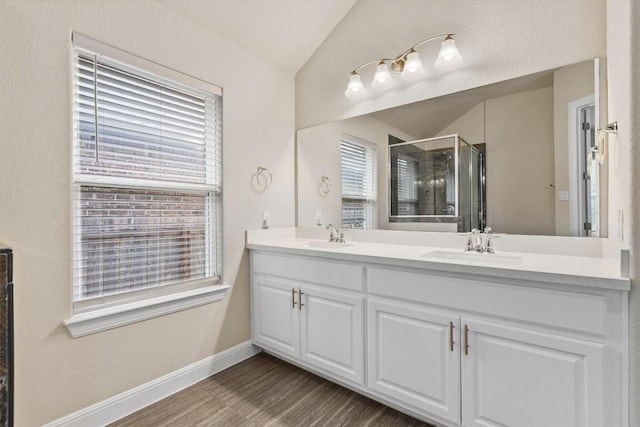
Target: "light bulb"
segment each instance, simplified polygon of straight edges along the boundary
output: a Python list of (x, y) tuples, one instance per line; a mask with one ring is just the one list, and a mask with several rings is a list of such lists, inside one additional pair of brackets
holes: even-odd
[(393, 83), (389, 69), (386, 63), (382, 61), (376, 66), (376, 72), (372, 81), (371, 86), (374, 90), (383, 90), (387, 89), (392, 86)]
[(353, 73), (350, 77), (347, 89), (346, 88), (345, 95), (346, 97), (352, 99), (357, 99), (361, 98), (365, 96), (365, 92), (363, 84), (360, 77), (357, 73)]
[(403, 70), (400, 77), (404, 80), (415, 80), (420, 78), (425, 75), (425, 71), (421, 61), (417, 52), (413, 51), (407, 55)]
[(434, 68), (438, 70), (444, 71), (451, 70), (457, 68), (462, 65), (463, 59), (459, 52), (457, 48), (454, 40), (449, 36), (441, 43), (441, 49), (438, 55), (438, 57), (434, 63)]

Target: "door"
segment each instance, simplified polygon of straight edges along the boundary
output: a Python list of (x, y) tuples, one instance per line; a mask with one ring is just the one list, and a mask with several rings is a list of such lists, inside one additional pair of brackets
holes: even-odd
[[(595, 105), (594, 95), (589, 96), (569, 103), (569, 193), (563, 200), (569, 200), (570, 222), (570, 231), (573, 236), (600, 236), (600, 198), (599, 194), (600, 182), (600, 173), (599, 156), (596, 138)], [(559, 197), (563, 195), (559, 192)]]
[(284, 280), (262, 277), (258, 275), (253, 275), (253, 308), (254, 312), (253, 339), (255, 344), (273, 349), (298, 359), (300, 351), (300, 335), (298, 301), (298, 289), (294, 282)]
[(302, 304), (299, 308), (301, 324), (301, 360), (336, 375), (361, 385), (364, 385), (364, 343), (363, 320), (363, 297), (335, 290), (330, 290), (309, 286), (301, 286)]
[(403, 404), (409, 404), (418, 411), (435, 415), (457, 424), (460, 422), (460, 373), (459, 318), (437, 312), (426, 308), (386, 299), (368, 298), (368, 387)]
[(603, 426), (603, 345), (541, 332), (463, 318), (462, 383), (463, 415), (463, 426), (503, 426), (536, 427)]
[(599, 236), (599, 166), (596, 156), (595, 117), (595, 104), (590, 104), (579, 108), (578, 113), (580, 118), (579, 141), (580, 152), (579, 157), (579, 168), (581, 181), (580, 214), (580, 219), (582, 226), (581, 235), (586, 236)]

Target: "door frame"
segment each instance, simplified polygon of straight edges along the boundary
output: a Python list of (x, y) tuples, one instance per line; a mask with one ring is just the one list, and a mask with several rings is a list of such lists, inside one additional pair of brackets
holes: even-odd
[(582, 148), (580, 143), (579, 128), (581, 120), (579, 112), (581, 108), (592, 104), (595, 105), (595, 94), (568, 103), (568, 116), (569, 120), (568, 127), (568, 149), (569, 171), (569, 204), (570, 226), (570, 232), (572, 236), (583, 236), (581, 208), (584, 201), (584, 195), (582, 190), (581, 179), (579, 175), (580, 168), (581, 152)]

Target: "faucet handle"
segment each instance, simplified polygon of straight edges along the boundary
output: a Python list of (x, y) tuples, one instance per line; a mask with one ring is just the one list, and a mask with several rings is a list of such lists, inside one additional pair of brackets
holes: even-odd
[(492, 231), (490, 227), (486, 227), (485, 230), (485, 236), (486, 234), (484, 245), (485, 245), (484, 250), (484, 252), (491, 254), (492, 254), (496, 253), (493, 247), (493, 239), (499, 238), (502, 236), (498, 234), (494, 234), (490, 231)]
[[(491, 254), (494, 254), (495, 252), (493, 248), (492, 238), (494, 237), (489, 233), (487, 233), (484, 252)], [(500, 236), (495, 236), (495, 237), (499, 237)]]
[(467, 236), (467, 241), (465, 249), (465, 252), (470, 252), (476, 249), (474, 243), (475, 239), (475, 235), (474, 232), (470, 232), (463, 236)]

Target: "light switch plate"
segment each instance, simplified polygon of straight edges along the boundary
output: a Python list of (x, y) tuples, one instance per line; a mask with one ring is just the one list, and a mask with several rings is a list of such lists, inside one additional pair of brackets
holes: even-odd
[(271, 216), (269, 211), (264, 211), (262, 214), (262, 228), (264, 229), (268, 229), (271, 225)]
[(569, 199), (569, 192), (567, 191), (560, 191), (558, 192), (559, 198), (559, 200), (564, 201), (568, 201)]

